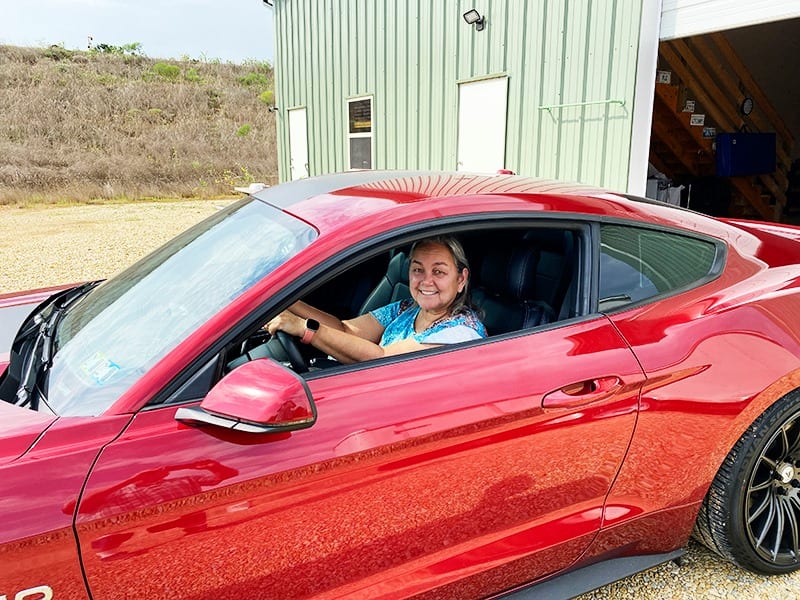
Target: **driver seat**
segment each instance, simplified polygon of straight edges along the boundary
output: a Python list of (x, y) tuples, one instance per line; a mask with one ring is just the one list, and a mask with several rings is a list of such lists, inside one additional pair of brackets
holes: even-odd
[(409, 267), (410, 261), (407, 253), (398, 250), (393, 256), (388, 264), (386, 273), (363, 303), (358, 313), (362, 315), (397, 301), (411, 297), (409, 285)]

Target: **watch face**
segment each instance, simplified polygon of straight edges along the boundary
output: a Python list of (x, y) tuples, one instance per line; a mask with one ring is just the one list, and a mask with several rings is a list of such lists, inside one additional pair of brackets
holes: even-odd
[(748, 97), (742, 101), (741, 108), (741, 112), (745, 115), (749, 115), (752, 111), (754, 106), (754, 102), (752, 98)]

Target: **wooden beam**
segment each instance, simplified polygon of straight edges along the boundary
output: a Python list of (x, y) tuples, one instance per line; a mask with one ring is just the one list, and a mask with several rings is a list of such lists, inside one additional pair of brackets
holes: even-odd
[(726, 96), (717, 84), (713, 75), (705, 68), (685, 41), (681, 40), (674, 41), (662, 44), (662, 50), (668, 63), (679, 75), (682, 80), (702, 106), (704, 114), (708, 115), (718, 126), (731, 131), (736, 131), (738, 127), (734, 113), (726, 109), (726, 104), (721, 100)]
[[(713, 33), (709, 36), (716, 45), (723, 56), (732, 66), (741, 80), (744, 87), (751, 96), (759, 109), (764, 111), (767, 118), (782, 138), (787, 141), (790, 148), (794, 142), (794, 138), (783, 120), (771, 104), (760, 87), (752, 77), (749, 71), (739, 58), (725, 36), (720, 33)], [(792, 76), (797, 75), (792, 73), (786, 76)]]

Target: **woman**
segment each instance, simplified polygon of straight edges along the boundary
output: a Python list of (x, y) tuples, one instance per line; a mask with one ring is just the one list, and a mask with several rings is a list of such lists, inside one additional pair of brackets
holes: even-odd
[(412, 299), (399, 301), (355, 318), (343, 321), (303, 302), (297, 302), (269, 322), (265, 328), (272, 334), (279, 330), (298, 337), (342, 363), (350, 363), (416, 351), (441, 345), (479, 339), (486, 336), (486, 330), (475, 312), (467, 303), (469, 268), (463, 249), (458, 241), (451, 237), (441, 236), (420, 241), (413, 246), (410, 256), (409, 283)]

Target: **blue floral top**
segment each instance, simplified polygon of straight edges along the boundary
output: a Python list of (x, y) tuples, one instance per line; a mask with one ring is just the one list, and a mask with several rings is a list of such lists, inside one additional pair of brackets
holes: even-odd
[(456, 315), (438, 320), (420, 334), (415, 331), (414, 324), (416, 317), (420, 310), (419, 306), (411, 299), (405, 299), (380, 308), (370, 312), (385, 329), (379, 345), (383, 347), (411, 337), (421, 344), (449, 344), (479, 339), (487, 336), (487, 332), (477, 315), (472, 309), (468, 309)]

